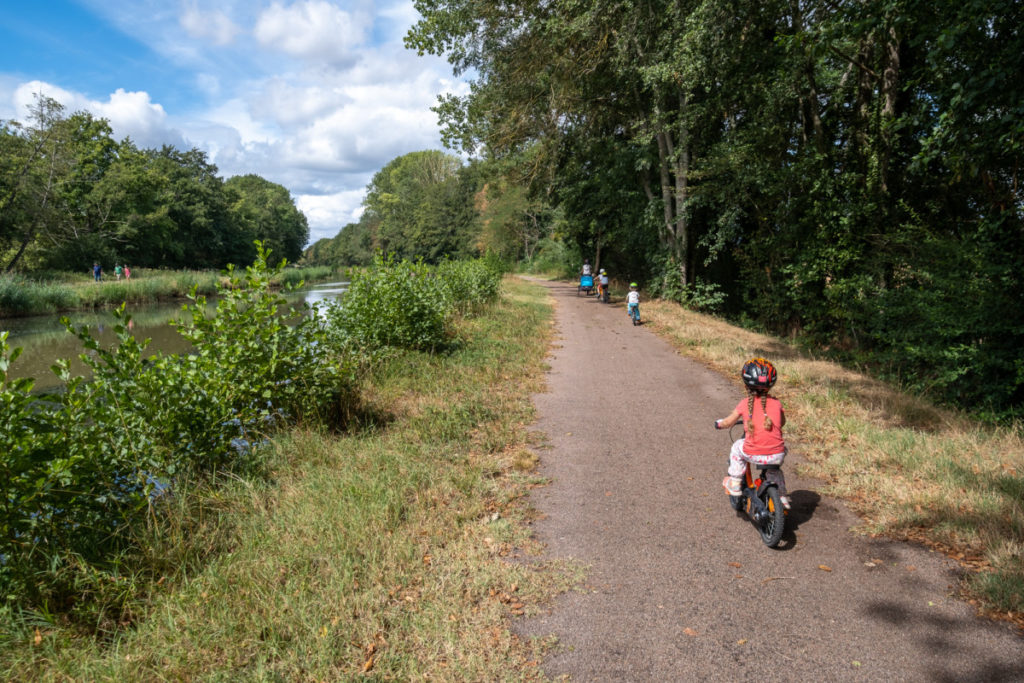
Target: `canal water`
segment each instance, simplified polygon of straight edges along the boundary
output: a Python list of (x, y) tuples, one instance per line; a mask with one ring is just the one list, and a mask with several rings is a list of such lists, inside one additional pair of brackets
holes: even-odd
[[(87, 368), (78, 358), (83, 350), (78, 338), (66, 331), (60, 321), (60, 315), (20, 318), (0, 319), (0, 331), (9, 331), (8, 343), (12, 347), (22, 347), (23, 353), (11, 366), (8, 373), (11, 378), (31, 377), (35, 379), (35, 390), (45, 390), (58, 387), (61, 383), (50, 369), (57, 359), (72, 359), (72, 374), (87, 374)], [(188, 350), (188, 344), (169, 323), (184, 316), (181, 302), (159, 304), (144, 304), (128, 307), (132, 317), (131, 330), (136, 339), (151, 339), (145, 355), (158, 353), (180, 353)], [(113, 329), (114, 317), (109, 311), (77, 311), (64, 314), (77, 326), (86, 324), (103, 345), (111, 345), (116, 339)], [(305, 302), (311, 304), (337, 299), (346, 289), (348, 282), (330, 282), (310, 286), (285, 294), (292, 304), (299, 308)], [(215, 306), (215, 301), (211, 299), (210, 306)]]

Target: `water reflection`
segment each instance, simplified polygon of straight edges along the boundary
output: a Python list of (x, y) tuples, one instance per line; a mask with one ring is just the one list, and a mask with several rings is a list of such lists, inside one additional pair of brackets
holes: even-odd
[[(83, 351), (80, 342), (63, 328), (58, 315), (23, 318), (0, 319), (0, 329), (9, 331), (8, 343), (13, 347), (23, 347), (23, 353), (10, 367), (9, 374), (11, 378), (32, 377), (36, 379), (35, 388), (40, 391), (53, 388), (61, 384), (50, 368), (58, 358), (72, 359), (72, 374), (86, 374), (87, 368), (77, 357)], [(188, 344), (169, 323), (173, 319), (179, 319), (184, 315), (181, 303), (168, 304), (144, 304), (128, 307), (132, 317), (132, 334), (139, 340), (150, 338), (150, 342), (145, 355), (152, 355), (159, 351), (165, 353), (179, 353), (188, 350)], [(103, 345), (112, 344), (116, 339), (113, 329), (114, 320), (110, 311), (78, 311), (65, 314), (77, 326), (86, 324)], [(330, 282), (310, 286), (287, 294), (290, 303), (300, 308), (303, 302), (311, 304), (337, 299), (347, 288), (348, 282)]]

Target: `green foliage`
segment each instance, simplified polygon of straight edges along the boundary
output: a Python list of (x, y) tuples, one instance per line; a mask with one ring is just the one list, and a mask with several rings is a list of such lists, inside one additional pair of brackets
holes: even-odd
[(4, 607), (67, 612), (77, 623), (96, 625), (106, 610), (117, 610), (126, 593), (107, 590), (123, 573), (133, 571), (140, 555), (139, 541), (165, 522), (164, 507), (174, 496), (184, 495), (190, 482), (207, 480), (222, 472), (253, 472), (260, 464), (259, 444), (272, 432), (287, 423), (338, 424), (353, 399), (360, 358), (330, 333), (324, 315), (291, 310), (269, 284), (281, 271), (267, 267), (267, 252), (257, 243), (258, 260), (241, 275), (231, 270), (214, 312), (206, 310), (204, 297), (194, 294), (178, 329), (194, 346), (189, 355), (159, 355), (143, 360), (144, 342), (136, 341), (127, 329), (130, 319), (122, 307), (116, 314), (117, 345), (104, 349), (85, 328), (73, 330), (87, 350), (81, 357), (93, 371), (91, 381), (70, 375), (67, 360), (54, 366), (65, 386), (62, 392), (46, 399), (32, 395), (32, 380), (8, 381), (7, 369), (19, 352), (9, 350), (5, 332), (0, 338), (0, 424), (0, 480), (5, 495), (0, 505), (0, 597)]
[(403, 258), (435, 264), (447, 258), (464, 258), (487, 249), (478, 244), (479, 223), (474, 201), (480, 182), (476, 164), (463, 165), (460, 158), (435, 150), (410, 153), (393, 159), (375, 174), (369, 185), (363, 204), (365, 211), (358, 223), (346, 225), (333, 239), (319, 241), (305, 251), (304, 260), (309, 263), (334, 265), (370, 265), (378, 249)]
[(654, 297), (677, 302), (695, 311), (710, 313), (717, 313), (722, 311), (726, 299), (726, 295), (718, 284), (697, 279), (695, 282), (683, 285), (679, 273), (679, 267), (672, 258), (662, 260), (661, 269), (647, 285), (647, 289), (650, 295)]
[(370, 268), (354, 270), (347, 290), (340, 304), (331, 311), (331, 318), (359, 347), (370, 349), (389, 347), (428, 350), (441, 349), (450, 342), (448, 324), (454, 311), (447, 284), (424, 263), (398, 259), (393, 255), (379, 253)]
[(48, 313), (75, 308), (80, 305), (81, 300), (77, 292), (67, 285), (51, 282), (39, 282), (21, 275), (9, 274), (0, 276), (0, 316), (13, 317), (42, 313)]
[(497, 297), (502, 272), (492, 263), (480, 260), (469, 262), (446, 262), (437, 267), (378, 253), (372, 267), (353, 271), (351, 282), (340, 304), (331, 309), (330, 316), (334, 325), (354, 344), (361, 348), (373, 350), (389, 347), (435, 351), (448, 347), (454, 339), (450, 324), (456, 312), (468, 313)]
[(291, 196), (287, 189), (253, 174), (229, 178), (224, 185), (231, 201), (231, 210), (240, 230), (251, 240), (261, 240), (267, 249), (291, 261), (298, 260), (309, 237), (309, 231), (306, 217), (297, 209)]
[(28, 113), (28, 125), (0, 120), (0, 268), (25, 270), (48, 269), (85, 270), (96, 260), (109, 271), (115, 263), (127, 261), (134, 266), (173, 268), (220, 268), (229, 263), (249, 263), (255, 257), (252, 240), (261, 239), (287, 258), (298, 258), (308, 237), (308, 225), (285, 188), (251, 174), (224, 182), (202, 150), (138, 149), (130, 140), (114, 141), (109, 123), (86, 112), (67, 114), (61, 104), (40, 95)]
[[(876, 1), (824, 4), (701, 2), (493, 4), (474, 0), (417, 0), (421, 20), (410, 31), (406, 44), (423, 52), (447, 55), (456, 72), (471, 70), (479, 75), (468, 95), (444, 97), (437, 107), (446, 139), (471, 152), (482, 148), (490, 163), (514, 165), (564, 213), (566, 245), (617, 273), (653, 283), (653, 290), (695, 307), (724, 313), (842, 354), (945, 401), (993, 416), (1021, 414), (1024, 390), (1014, 349), (1024, 346), (1024, 204), (1018, 179), (1024, 156), (1023, 117), (1024, 4), (1011, 0), (923, 3)], [(528, 196), (509, 191), (510, 207)]]
[(502, 263), (495, 256), (488, 260), (458, 261), (445, 261), (437, 266), (436, 274), (447, 286), (449, 298), (460, 312), (470, 312), (496, 300), (499, 293), (501, 269)]
[(567, 277), (575, 275), (578, 271), (575, 257), (570, 254), (563, 241), (552, 238), (546, 238), (538, 242), (533, 259), (524, 264), (528, 273), (554, 274), (558, 276)]

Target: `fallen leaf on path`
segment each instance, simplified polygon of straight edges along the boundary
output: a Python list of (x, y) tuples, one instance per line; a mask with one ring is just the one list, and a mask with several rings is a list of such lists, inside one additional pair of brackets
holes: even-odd
[(375, 657), (371, 657), (367, 659), (362, 668), (363, 673), (368, 672), (373, 668), (375, 661)]
[(786, 579), (793, 580), (797, 577), (785, 576), (779, 576), (777, 577), (768, 577), (762, 580), (761, 584), (765, 584), (772, 581)]
[(37, 646), (41, 644), (42, 640), (42, 636), (40, 630), (36, 627), (34, 634), (34, 644)]
[(855, 667), (859, 667), (862, 665), (860, 661), (854, 660), (853, 662), (852, 660), (852, 665)]
[(691, 628), (688, 627), (683, 629), (683, 633), (689, 636), (697, 636), (698, 632)]
[(739, 645), (743, 645), (747, 643), (748, 642), (747, 639), (739, 639), (736, 644)]
[(916, 566), (910, 565), (909, 564), (906, 568), (906, 570), (911, 572), (916, 571)]
[(869, 561), (864, 563), (865, 566), (871, 568), (875, 567), (877, 565), (873, 562)]
[(832, 568), (826, 565), (822, 564), (823, 565), (818, 565), (818, 569), (819, 569), (826, 572), (831, 572)]
[(743, 564), (736, 562), (730, 562), (727, 564), (731, 567), (736, 568), (741, 568)]

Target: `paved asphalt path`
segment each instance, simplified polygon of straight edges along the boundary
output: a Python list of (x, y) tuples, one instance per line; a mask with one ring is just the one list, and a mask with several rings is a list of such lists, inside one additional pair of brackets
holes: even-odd
[(839, 501), (817, 495), (814, 483), (794, 476), (800, 444), (791, 443), (786, 477), (794, 502), (782, 550), (765, 548), (752, 525), (730, 509), (721, 485), (729, 443), (726, 433), (713, 430), (713, 419), (726, 416), (743, 394), (740, 381), (727, 379), (680, 355), (645, 327), (632, 327), (623, 303), (606, 305), (577, 295), (575, 285), (545, 282), (555, 300), (558, 337), (553, 350), (547, 392), (534, 397), (549, 447), (541, 452), (541, 470), (553, 483), (534, 491), (532, 501), (542, 515), (535, 528), (549, 558), (570, 558), (589, 567), (584, 588), (559, 597), (550, 611), (517, 624), (521, 636), (558, 636), (558, 645), (541, 665), (546, 675), (580, 681), (795, 680), (806, 681), (1024, 681), (1024, 640), (1009, 626), (976, 619), (973, 608), (952, 598), (956, 567), (939, 554), (905, 544), (866, 539), (847, 531), (857, 520)]

